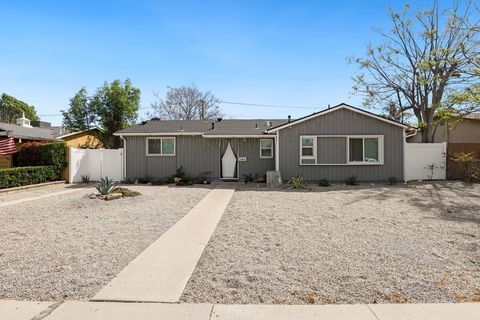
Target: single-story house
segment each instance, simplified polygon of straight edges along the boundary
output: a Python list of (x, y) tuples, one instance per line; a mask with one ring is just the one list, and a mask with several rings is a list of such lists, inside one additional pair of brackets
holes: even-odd
[[(0, 152), (0, 168), (8, 168), (12, 167), (12, 154), (20, 149), (23, 144), (33, 142), (47, 143), (56, 139), (50, 129), (37, 127), (32, 125), (29, 119), (26, 119), (24, 115), (20, 118), (16, 120), (17, 124), (5, 123), (0, 123), (0, 143), (3, 147), (4, 152)], [(15, 148), (12, 147), (14, 143)]]
[(36, 142), (45, 143), (62, 140), (66, 143), (67, 147), (84, 148), (98, 148), (102, 147), (100, 137), (101, 130), (97, 127), (82, 131), (72, 132), (61, 127), (51, 126), (50, 122), (40, 121), (31, 121), (23, 115), (22, 117), (16, 120), (16, 124), (10, 123), (0, 123), (0, 168), (10, 168), (13, 164), (13, 154), (20, 149), (23, 144), (31, 142)]
[(153, 119), (116, 132), (115, 135), (120, 136), (124, 144), (124, 177), (130, 179), (147, 177), (152, 178), (164, 178), (175, 174), (177, 168), (182, 167), (187, 174), (194, 176), (207, 172), (213, 179), (242, 179), (243, 175), (265, 175), (268, 170), (278, 170), (284, 180), (300, 174), (307, 180), (318, 180), (324, 178), (335, 181), (343, 180), (349, 176), (354, 175), (360, 180), (371, 181), (387, 180), (390, 176), (402, 180), (404, 176), (404, 149), (406, 125), (343, 103), (299, 119), (269, 120), (262, 119), (250, 120), (239, 120), (219, 119), (208, 121), (199, 120), (181, 121)]

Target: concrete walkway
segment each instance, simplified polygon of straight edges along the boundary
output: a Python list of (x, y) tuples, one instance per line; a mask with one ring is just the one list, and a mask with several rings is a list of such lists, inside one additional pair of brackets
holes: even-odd
[(66, 302), (44, 319), (47, 320), (125, 320), (129, 319), (144, 320), (164, 319), (173, 320), (292, 320), (298, 319), (307, 320), (454, 320), (478, 320), (480, 316), (480, 303), (442, 304), (356, 305), (229, 305), (140, 303), (88, 302)]
[(31, 201), (37, 200), (53, 196), (61, 195), (76, 192), (82, 190), (86, 190), (84, 189), (79, 188), (77, 189), (72, 189), (55, 192), (45, 194), (38, 196), (22, 198), (20, 199), (8, 201), (0, 203), (0, 208), (12, 205), (14, 205), (26, 202)]
[(0, 320), (30, 320), (36, 316), (49, 309), (54, 303), (46, 302), (27, 301), (5, 300), (0, 300)]
[(106, 286), (94, 296), (93, 301), (118, 301), (141, 302), (178, 302), (186, 285), (221, 217), (234, 193), (233, 189), (217, 189), (213, 190), (203, 199), (187, 214), (139, 255)]

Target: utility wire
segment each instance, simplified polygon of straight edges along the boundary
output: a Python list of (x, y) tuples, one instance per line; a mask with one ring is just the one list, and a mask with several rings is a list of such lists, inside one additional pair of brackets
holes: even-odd
[[(279, 105), (263, 104), (251, 103), (243, 102), (223, 101), (218, 102), (221, 104), (237, 105), (248, 106), (264, 107), (269, 108), (278, 108), (299, 109), (314, 109), (318, 110), (319, 108), (320, 107), (308, 106), (297, 106)], [(41, 117), (47, 117), (62, 116), (62, 114), (46, 114), (42, 115), (38, 115)], [(149, 106), (151, 107), (140, 107), (139, 110), (152, 109), (153, 107)]]

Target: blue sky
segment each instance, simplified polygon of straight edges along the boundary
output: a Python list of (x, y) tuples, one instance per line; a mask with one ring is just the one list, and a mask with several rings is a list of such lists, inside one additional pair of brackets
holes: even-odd
[[(169, 86), (196, 83), (201, 90), (210, 90), (222, 100), (293, 106), (311, 106), (319, 109), (342, 102), (360, 105), (361, 97), (351, 95), (351, 77), (357, 69), (346, 64), (346, 57), (364, 54), (367, 43), (377, 38), (371, 27), (389, 28), (387, 7), (401, 8), (403, 1), (215, 1), (118, 1), (2, 1), (0, 13), (0, 92), (5, 92), (36, 106), (39, 115), (58, 114), (60, 109), (67, 109), (69, 99), (83, 85), (91, 93), (105, 81), (130, 78), (135, 86), (142, 90), (142, 107), (147, 109), (154, 100), (153, 91), (163, 96)], [(290, 113), (294, 118), (310, 113), (315, 109), (291, 109), (220, 105), (227, 117), (244, 118), (283, 118)], [(43, 120), (59, 124), (62, 118), (42, 116)], [(142, 108), (141, 117), (148, 110)]]

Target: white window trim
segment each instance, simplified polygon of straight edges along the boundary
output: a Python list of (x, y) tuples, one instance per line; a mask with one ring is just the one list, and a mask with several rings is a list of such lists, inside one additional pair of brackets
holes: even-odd
[[(273, 158), (274, 150), (274, 143), (273, 139), (269, 139), (271, 138), (267, 139), (260, 139), (259, 146), (260, 158), (263, 159), (271, 159)], [(262, 141), (270, 141), (271, 143), (271, 148), (269, 148), (270, 152), (270, 156), (262, 156)], [(265, 149), (267, 149), (266, 147)]]
[[(317, 162), (317, 136), (310, 136), (302, 135), (304, 136), (300, 136), (300, 146), (299, 150), (300, 160), (300, 165), (315, 165)], [(303, 156), (302, 153), (302, 147), (303, 149), (302, 140), (305, 138), (309, 138), (313, 139), (313, 145), (312, 147), (313, 151), (313, 155), (311, 156)], [(312, 160), (313, 159), (315, 163), (313, 164), (302, 164), (302, 160), (304, 160), (304, 159), (308, 160)]]
[[(299, 164), (302, 166), (354, 166), (358, 165), (362, 166), (375, 165), (384, 165), (384, 135), (313, 135), (303, 135), (300, 136), (299, 159)], [(346, 144), (346, 163), (317, 163), (317, 138), (345, 138)], [(379, 138), (379, 162), (349, 162), (349, 138)], [(302, 138), (314, 138), (314, 157), (308, 156), (302, 158)], [(307, 164), (302, 164), (302, 159), (315, 159), (315, 163)]]
[[(176, 138), (173, 136), (159, 136), (155, 137), (147, 137), (146, 140), (146, 156), (155, 156), (168, 157), (172, 157), (176, 156)], [(149, 140), (163, 140), (166, 139), (173, 139), (174, 146), (174, 150), (173, 154), (152, 153), (149, 153)], [(160, 152), (161, 150), (161, 145), (160, 147)]]

